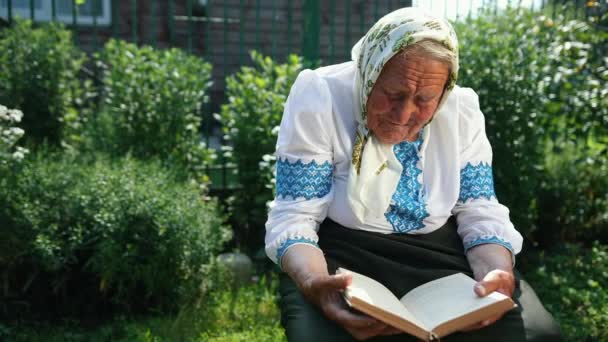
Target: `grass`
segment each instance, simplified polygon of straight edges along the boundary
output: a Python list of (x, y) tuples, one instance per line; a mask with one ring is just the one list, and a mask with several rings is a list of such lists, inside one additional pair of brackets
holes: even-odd
[(575, 244), (568, 244), (539, 254), (533, 264), (525, 273), (526, 278), (534, 288), (537, 294), (545, 306), (553, 315), (560, 325), (566, 341), (608, 341), (608, 282), (608, 244), (602, 244), (596, 242), (586, 247)]
[(197, 307), (184, 308), (175, 316), (162, 315), (139, 318), (131, 318), (119, 317), (112, 321), (97, 327), (83, 327), (79, 321), (67, 320), (57, 323), (28, 322), (10, 326), (0, 323), (0, 341), (43, 341), (47, 342), (120, 341), (158, 342), (162, 341), (215, 342), (250, 341), (285, 341), (284, 332), (279, 322), (279, 311), (276, 302), (278, 281), (276, 276), (271, 276), (235, 289), (225, 283), (217, 287), (219, 290), (211, 292)]

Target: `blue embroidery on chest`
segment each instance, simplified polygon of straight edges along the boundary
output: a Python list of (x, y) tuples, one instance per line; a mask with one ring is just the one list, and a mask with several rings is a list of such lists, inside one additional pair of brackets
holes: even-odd
[(281, 197), (285, 198), (289, 196), (294, 199), (303, 197), (309, 200), (313, 198), (320, 198), (328, 194), (331, 188), (333, 175), (333, 165), (328, 161), (318, 165), (314, 160), (306, 164), (299, 160), (293, 163), (286, 159), (279, 158), (277, 162), (276, 189), (277, 197)]
[(470, 199), (474, 199), (485, 198), (489, 200), (493, 197), (496, 198), (492, 173), (492, 168), (490, 164), (481, 162), (476, 167), (469, 163), (460, 171), (460, 192), (458, 201), (463, 203)]
[(404, 142), (394, 145), (393, 149), (397, 158), (403, 166), (403, 170), (396, 190), (392, 197), (392, 202), (385, 216), (396, 232), (406, 232), (423, 228), (423, 219), (429, 216), (422, 194), (422, 186), (417, 177), (423, 172), (417, 166), (419, 159), (418, 151), (422, 143), (422, 133), (416, 142)]

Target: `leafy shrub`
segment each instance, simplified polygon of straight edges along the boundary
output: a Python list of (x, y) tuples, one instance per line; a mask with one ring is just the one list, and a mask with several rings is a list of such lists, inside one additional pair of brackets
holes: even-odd
[(235, 164), (240, 188), (235, 194), (232, 200), (232, 219), (239, 228), (237, 239), (248, 246), (259, 245), (262, 240), (261, 236), (266, 218), (266, 203), (272, 199), (273, 159), (278, 131), (283, 111), (283, 106), (292, 85), (302, 67), (302, 59), (294, 55), (289, 56), (285, 64), (278, 64), (269, 58), (255, 52), (251, 54), (255, 67), (243, 67), (238, 73), (227, 78), (226, 92), (229, 102), (221, 106), (221, 112), (215, 116), (222, 125), (228, 145), (226, 155), (228, 160)]
[(10, 108), (18, 108), (26, 114), (21, 126), (28, 132), (28, 139), (38, 144), (44, 140), (56, 145), (60, 142), (62, 135), (62, 126), (74, 127), (82, 124), (77, 108), (84, 105), (83, 100), (87, 98), (89, 83), (80, 81), (78, 75), (85, 60), (85, 56), (73, 43), (71, 33), (60, 24), (52, 23), (33, 28), (30, 21), (17, 20), (11, 27), (0, 30), (0, 102)]
[(19, 146), (15, 146), (17, 142), (23, 135), (24, 131), (18, 127), (14, 126), (21, 121), (23, 114), (21, 111), (13, 109), (11, 110), (0, 104), (0, 175), (14, 163), (19, 162), (23, 159), (28, 150)]
[[(592, 140), (605, 145), (608, 141), (608, 81), (608, 61), (605, 57), (607, 33), (585, 22), (558, 17), (554, 20), (523, 9), (509, 9), (496, 15), (488, 11), (456, 25), (461, 45), (461, 84), (475, 89), (480, 96), (481, 107), (486, 116), (487, 133), (494, 150), (494, 167), (496, 186), (499, 199), (511, 208), (511, 216), (518, 229), (530, 237), (538, 229), (539, 205), (537, 197), (548, 175), (547, 153), (556, 153), (573, 144), (578, 156), (590, 154), (588, 141)], [(566, 215), (575, 215), (578, 222), (588, 220), (584, 212), (571, 211)], [(543, 221), (544, 229), (553, 230), (556, 223)], [(555, 177), (561, 175), (569, 177), (573, 174), (555, 173)], [(537, 231), (536, 236), (542, 236), (544, 231)], [(605, 153), (597, 157), (606, 159)], [(574, 206), (563, 210), (575, 210)], [(561, 193), (566, 197), (572, 194)]]
[(208, 100), (206, 92), (211, 83), (211, 65), (198, 57), (192, 56), (178, 49), (158, 50), (148, 46), (140, 47), (120, 40), (110, 40), (98, 57), (103, 68), (102, 103), (99, 116), (90, 127), (89, 135), (93, 137), (94, 149), (106, 151), (114, 155), (122, 156), (128, 153), (137, 158), (159, 158), (166, 161), (167, 165), (176, 165), (200, 175), (200, 172), (210, 160), (211, 154), (201, 141), (199, 133), (201, 121), (201, 105)]
[(556, 241), (592, 241), (596, 239), (603, 241), (608, 241), (608, 176), (608, 159), (605, 155), (606, 148), (587, 152), (583, 154), (573, 147), (567, 147), (560, 153), (547, 153), (547, 176), (543, 179), (538, 194), (539, 226), (547, 227), (537, 239), (545, 245), (549, 245)]
[(528, 280), (533, 286), (546, 307), (553, 315), (559, 323), (567, 341), (603, 341), (608, 339), (608, 284), (608, 245), (596, 243), (591, 248), (585, 249), (578, 245), (567, 245), (563, 248), (555, 249), (553, 253), (548, 252), (541, 254), (537, 269), (526, 274)]
[[(119, 310), (139, 311), (152, 308), (174, 309), (179, 302), (193, 297), (205, 279), (206, 266), (230, 235), (223, 225), (214, 202), (203, 202), (197, 189), (193, 186), (176, 182), (172, 176), (156, 162), (143, 163), (127, 158), (111, 162), (103, 158), (96, 160), (80, 160), (67, 156), (39, 154), (27, 163), (11, 183), (2, 183), (0, 190), (0, 225), (2, 238), (0, 242), (0, 263), (5, 281), (4, 294), (13, 317), (24, 311), (52, 314), (102, 314)], [(17, 307), (19, 303), (27, 304), (27, 308)]]

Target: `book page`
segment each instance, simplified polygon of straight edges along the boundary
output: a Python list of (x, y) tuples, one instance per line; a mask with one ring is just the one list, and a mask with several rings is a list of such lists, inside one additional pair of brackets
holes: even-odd
[(343, 269), (338, 269), (337, 273), (348, 272), (352, 273), (352, 283), (347, 287), (346, 294), (347, 299), (356, 298), (379, 308), (383, 310), (403, 318), (422, 328), (425, 328), (420, 322), (409, 310), (404, 307), (396, 296), (389, 290), (386, 287), (375, 280), (361, 274)]
[(503, 300), (508, 297), (498, 292), (494, 292), (484, 297), (479, 297), (474, 291), (475, 280), (461, 273), (459, 273), (426, 283), (410, 291), (401, 299), (401, 303), (427, 327), (432, 329), (444, 322), (454, 319), (463, 315)]

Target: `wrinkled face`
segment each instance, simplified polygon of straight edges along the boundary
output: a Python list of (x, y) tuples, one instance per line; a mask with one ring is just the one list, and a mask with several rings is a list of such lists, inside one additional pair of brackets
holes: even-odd
[(441, 99), (449, 74), (449, 68), (447, 64), (435, 60), (414, 55), (409, 55), (406, 59), (398, 54), (387, 62), (377, 80), (367, 101), (367, 119), (368, 127), (381, 142), (387, 144), (395, 144), (405, 141), (415, 141), (421, 128), (431, 119)]

